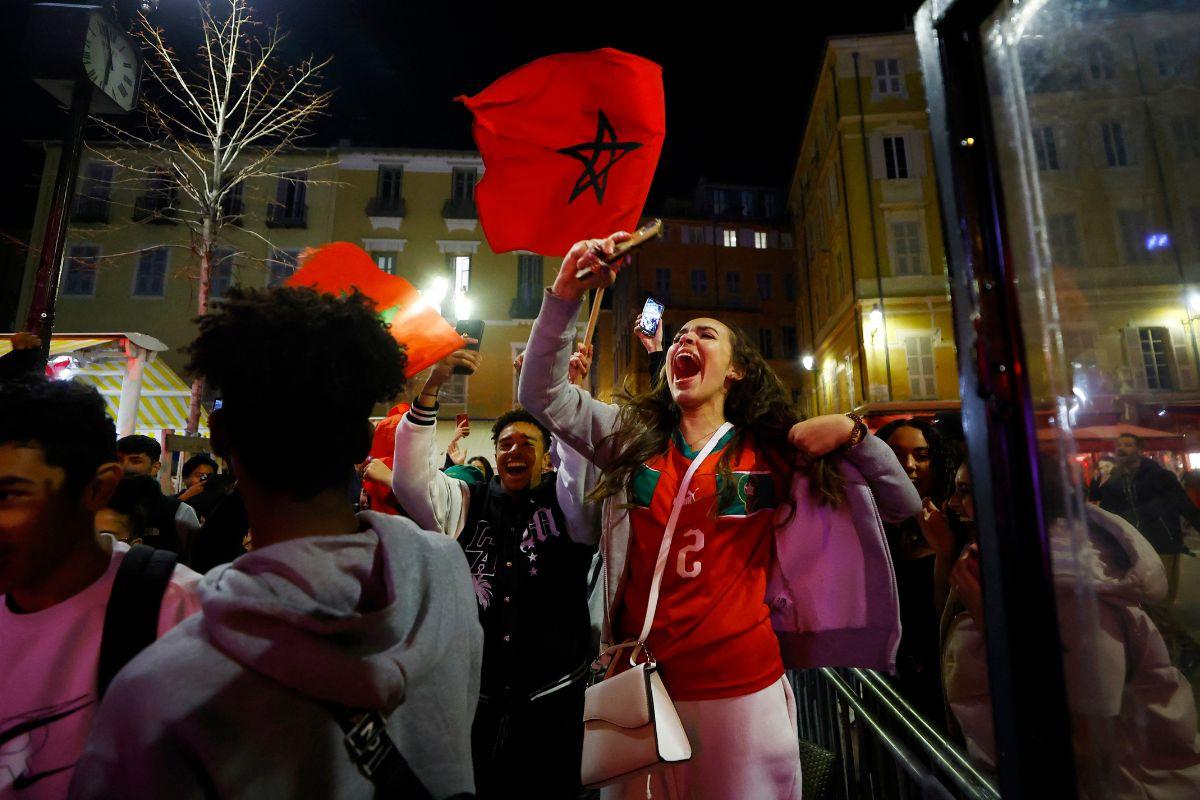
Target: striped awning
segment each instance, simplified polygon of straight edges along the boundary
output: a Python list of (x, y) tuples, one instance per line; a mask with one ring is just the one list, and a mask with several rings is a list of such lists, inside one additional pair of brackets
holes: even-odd
[[(50, 356), (56, 356), (102, 345), (116, 341), (116, 337), (100, 338), (64, 338), (54, 337), (51, 341), (49, 352)], [(11, 335), (0, 336), (0, 357), (12, 351)]]
[[(160, 353), (166, 345), (142, 334), (130, 334), (95, 335), (77, 334), (52, 337), (49, 350), (51, 357), (70, 354), (78, 357), (79, 365), (73, 370), (72, 379), (95, 387), (104, 398), (109, 415), (116, 421), (126, 367), (126, 339)], [(159, 357), (145, 363), (135, 432), (157, 438), (163, 429), (172, 428), (178, 433), (185, 431), (190, 401), (190, 387)], [(0, 357), (11, 350), (11, 334), (0, 334)], [(199, 436), (208, 436), (207, 413), (201, 411)]]
[[(157, 438), (163, 429), (172, 428), (179, 434), (185, 431), (190, 400), (190, 387), (159, 358), (145, 363), (135, 433)], [(96, 387), (105, 400), (109, 415), (116, 421), (125, 369), (123, 362), (111, 361), (85, 365), (74, 373), (73, 379)], [(207, 415), (202, 409), (199, 435), (208, 436)]]

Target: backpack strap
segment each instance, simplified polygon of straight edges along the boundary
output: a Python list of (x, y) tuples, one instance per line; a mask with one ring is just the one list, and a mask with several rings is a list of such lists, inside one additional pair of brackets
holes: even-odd
[[(344, 742), (350, 757), (362, 774), (375, 785), (375, 798), (407, 798), (413, 800), (435, 800), (432, 795), (397, 748), (387, 730), (385, 717), (378, 711), (352, 710), (337, 706), (328, 706), (345, 735)], [(448, 800), (470, 800), (475, 796), (461, 792)]]
[(115, 577), (111, 594), (106, 607), (97, 674), (98, 695), (102, 698), (112, 680), (122, 668), (146, 647), (156, 640), (162, 599), (175, 567), (177, 555), (165, 550), (156, 550), (146, 545), (136, 544), (126, 553)]

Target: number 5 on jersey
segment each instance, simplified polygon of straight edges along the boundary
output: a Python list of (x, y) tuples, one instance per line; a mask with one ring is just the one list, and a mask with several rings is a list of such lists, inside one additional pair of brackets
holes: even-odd
[(700, 552), (703, 548), (705, 543), (704, 532), (692, 528), (683, 534), (685, 540), (690, 538), (691, 543), (683, 545), (678, 554), (676, 568), (677, 575), (681, 578), (694, 578), (700, 575), (702, 569), (702, 565), (699, 559), (695, 558), (689, 566), (688, 561), (689, 557)]

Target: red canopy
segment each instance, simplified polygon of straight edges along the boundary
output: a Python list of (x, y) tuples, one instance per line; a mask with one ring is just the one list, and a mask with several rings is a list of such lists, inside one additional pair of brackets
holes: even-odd
[(1112, 425), (1098, 425), (1071, 429), (1069, 433), (1065, 432), (1058, 428), (1038, 428), (1037, 435), (1039, 442), (1052, 442), (1062, 438), (1074, 439), (1077, 449), (1083, 452), (1099, 452), (1111, 450), (1117, 438), (1122, 435), (1135, 435), (1142, 439), (1145, 450), (1182, 450), (1185, 446), (1185, 438), (1179, 434), (1123, 423)]

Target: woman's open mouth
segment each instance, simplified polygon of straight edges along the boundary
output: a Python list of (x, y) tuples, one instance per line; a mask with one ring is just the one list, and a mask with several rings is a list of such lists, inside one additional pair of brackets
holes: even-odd
[(700, 373), (702, 365), (698, 356), (690, 351), (678, 351), (672, 361), (672, 375), (677, 385), (682, 382), (694, 378)]

